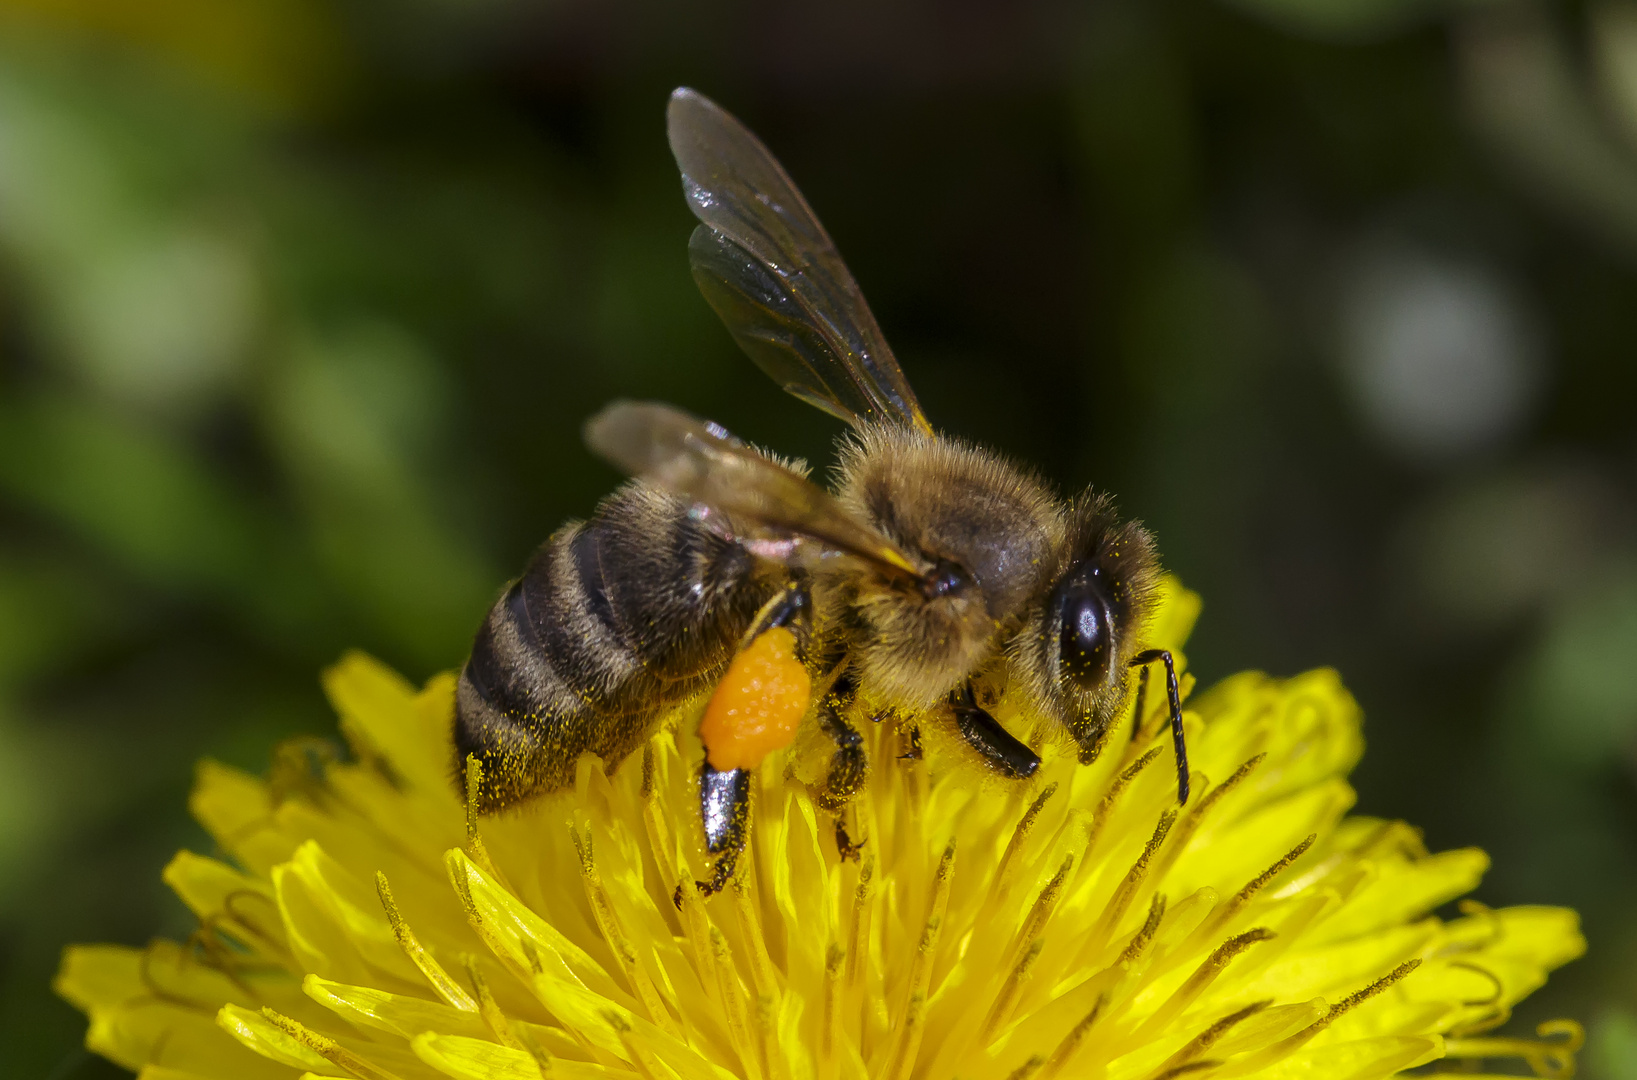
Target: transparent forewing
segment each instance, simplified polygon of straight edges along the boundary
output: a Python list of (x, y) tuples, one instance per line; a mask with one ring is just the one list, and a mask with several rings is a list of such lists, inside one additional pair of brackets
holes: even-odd
[(749, 130), (705, 97), (683, 87), (672, 95), (668, 113), (668, 133), (690, 207), (707, 230), (696, 232), (689, 246), (695, 275), (707, 298), (754, 361), (789, 392), (853, 423), (899, 422), (930, 432), (930, 426), (855, 282), (827, 234), (778, 162)]
[(868, 526), (851, 517), (833, 497), (804, 478), (765, 457), (715, 425), (667, 405), (642, 402), (614, 402), (586, 423), (585, 438), (590, 447), (617, 467), (725, 515), (736, 524), (784, 535), (805, 537), (911, 575), (920, 576), (904, 553)]
[(696, 284), (744, 352), (785, 391), (851, 424), (875, 414), (863, 411), (877, 407), (863, 405), (832, 389), (817, 376), (821, 371), (842, 369), (833, 347), (811, 321), (811, 314), (775, 274), (745, 249), (707, 225), (699, 225), (690, 240), (689, 253)]

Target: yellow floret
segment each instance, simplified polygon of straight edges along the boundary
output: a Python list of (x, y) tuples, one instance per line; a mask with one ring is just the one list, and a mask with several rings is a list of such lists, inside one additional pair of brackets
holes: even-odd
[[(1345, 777), (1362, 752), (1359, 711), (1333, 672), (1237, 676), (1194, 698), (1185, 714), (1196, 797), (1176, 808), (1162, 702), (1153, 701), (1086, 767), (1045, 741), (1045, 761), (1030, 787), (993, 786), (938, 756), (904, 762), (891, 724), (864, 727), (874, 767), (848, 823), (863, 855), (843, 860), (830, 822), (797, 779), (795, 748), (775, 751), (755, 773), (750, 843), (732, 886), (707, 901), (692, 886), (709, 864), (698, 822), (696, 703), (612, 774), (585, 758), (574, 792), (478, 823), (447, 782), (453, 679), (443, 675), (418, 692), (375, 661), (352, 654), (326, 676), (354, 762), (319, 761), (307, 782), (267, 782), (214, 763), (202, 764), (191, 806), (223, 856), (178, 855), (163, 876), (201, 920), (189, 942), (69, 948), (56, 988), (90, 1016), (89, 1047), (151, 1080), (323, 1077), (632, 1080), (947, 1080), (1330, 1078), (1376, 1080), (1439, 1058), (1519, 1058), (1541, 1075), (1569, 1076), (1580, 1030), (1564, 1022), (1524, 1039), (1491, 1034), (1518, 1001), (1585, 948), (1572, 911), (1468, 905), (1450, 922), (1429, 913), (1477, 886), (1488, 860), (1475, 849), (1430, 854), (1404, 823), (1346, 816), (1354, 797)], [(1179, 652), (1197, 602), (1169, 582), (1154, 644)], [(1002, 704), (1003, 720), (1024, 731), (1034, 719)]]

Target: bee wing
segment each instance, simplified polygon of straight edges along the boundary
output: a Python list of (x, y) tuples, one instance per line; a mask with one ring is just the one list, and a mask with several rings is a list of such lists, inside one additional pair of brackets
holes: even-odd
[(683, 177), (684, 190), (693, 213), (703, 224), (690, 239), (690, 260), (700, 289), (750, 357), (789, 393), (851, 423), (900, 422), (930, 433), (930, 426), (854, 280), (821, 224), (776, 159), (750, 131), (710, 100), (686, 87), (673, 92), (668, 110), (668, 140)]
[(763, 456), (719, 427), (662, 403), (615, 401), (584, 425), (587, 445), (616, 466), (693, 501), (726, 514), (736, 525), (810, 538), (898, 572), (920, 578), (912, 562), (899, 548), (847, 512), (836, 499), (803, 477)]

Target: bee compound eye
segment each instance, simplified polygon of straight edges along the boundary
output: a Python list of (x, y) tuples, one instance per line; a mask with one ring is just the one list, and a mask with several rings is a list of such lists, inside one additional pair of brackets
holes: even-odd
[(963, 593), (973, 582), (971, 574), (958, 564), (946, 559), (939, 559), (931, 572), (921, 583), (922, 594), (929, 600)]
[(1114, 635), (1108, 599), (1097, 574), (1093, 571), (1073, 575), (1060, 590), (1058, 597), (1060, 671), (1064, 679), (1085, 690), (1093, 690), (1103, 685), (1108, 677)]

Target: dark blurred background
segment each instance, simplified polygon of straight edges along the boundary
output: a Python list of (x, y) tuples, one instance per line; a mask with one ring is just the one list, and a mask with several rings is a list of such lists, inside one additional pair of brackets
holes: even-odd
[(663, 137), (667, 91), (690, 83), (739, 113), (784, 160), (842, 247), (931, 416), (948, 431), (1011, 451), (1065, 487), (1105, 486), (1157, 531), (1169, 565), (1207, 599), (1190, 657), (1207, 681), (1241, 668), (1339, 667), (1366, 709), (1370, 751), (1357, 776), (1362, 813), (1408, 817), (1435, 848), (1480, 844), (1496, 856), (1483, 901), (1569, 903), (1583, 912), (1593, 951), (1527, 1004), (1522, 1020), (1571, 1014), (1592, 1029), (1583, 1072), (1603, 1080), (1637, 1079), (1637, 115), (1637, 4), (1380, 0), (1032, 0), (1028, 2), (642, 3), (619, 0), (0, 0), (0, 1038), (7, 1076), (113, 1077), (78, 1048), (84, 1021), (46, 990), (62, 944), (187, 932), (157, 873), (175, 847), (205, 844), (183, 809), (193, 760), (207, 754), (259, 771), (281, 737), (331, 728), (316, 672), (349, 645), (374, 651), (417, 680), (457, 664), (494, 590), (562, 519), (587, 513), (616, 478), (581, 449), (580, 421), (612, 396), (667, 398), (774, 447), (824, 463), (837, 423), (783, 395), (740, 355), (693, 288), (684, 251), (691, 223)]

